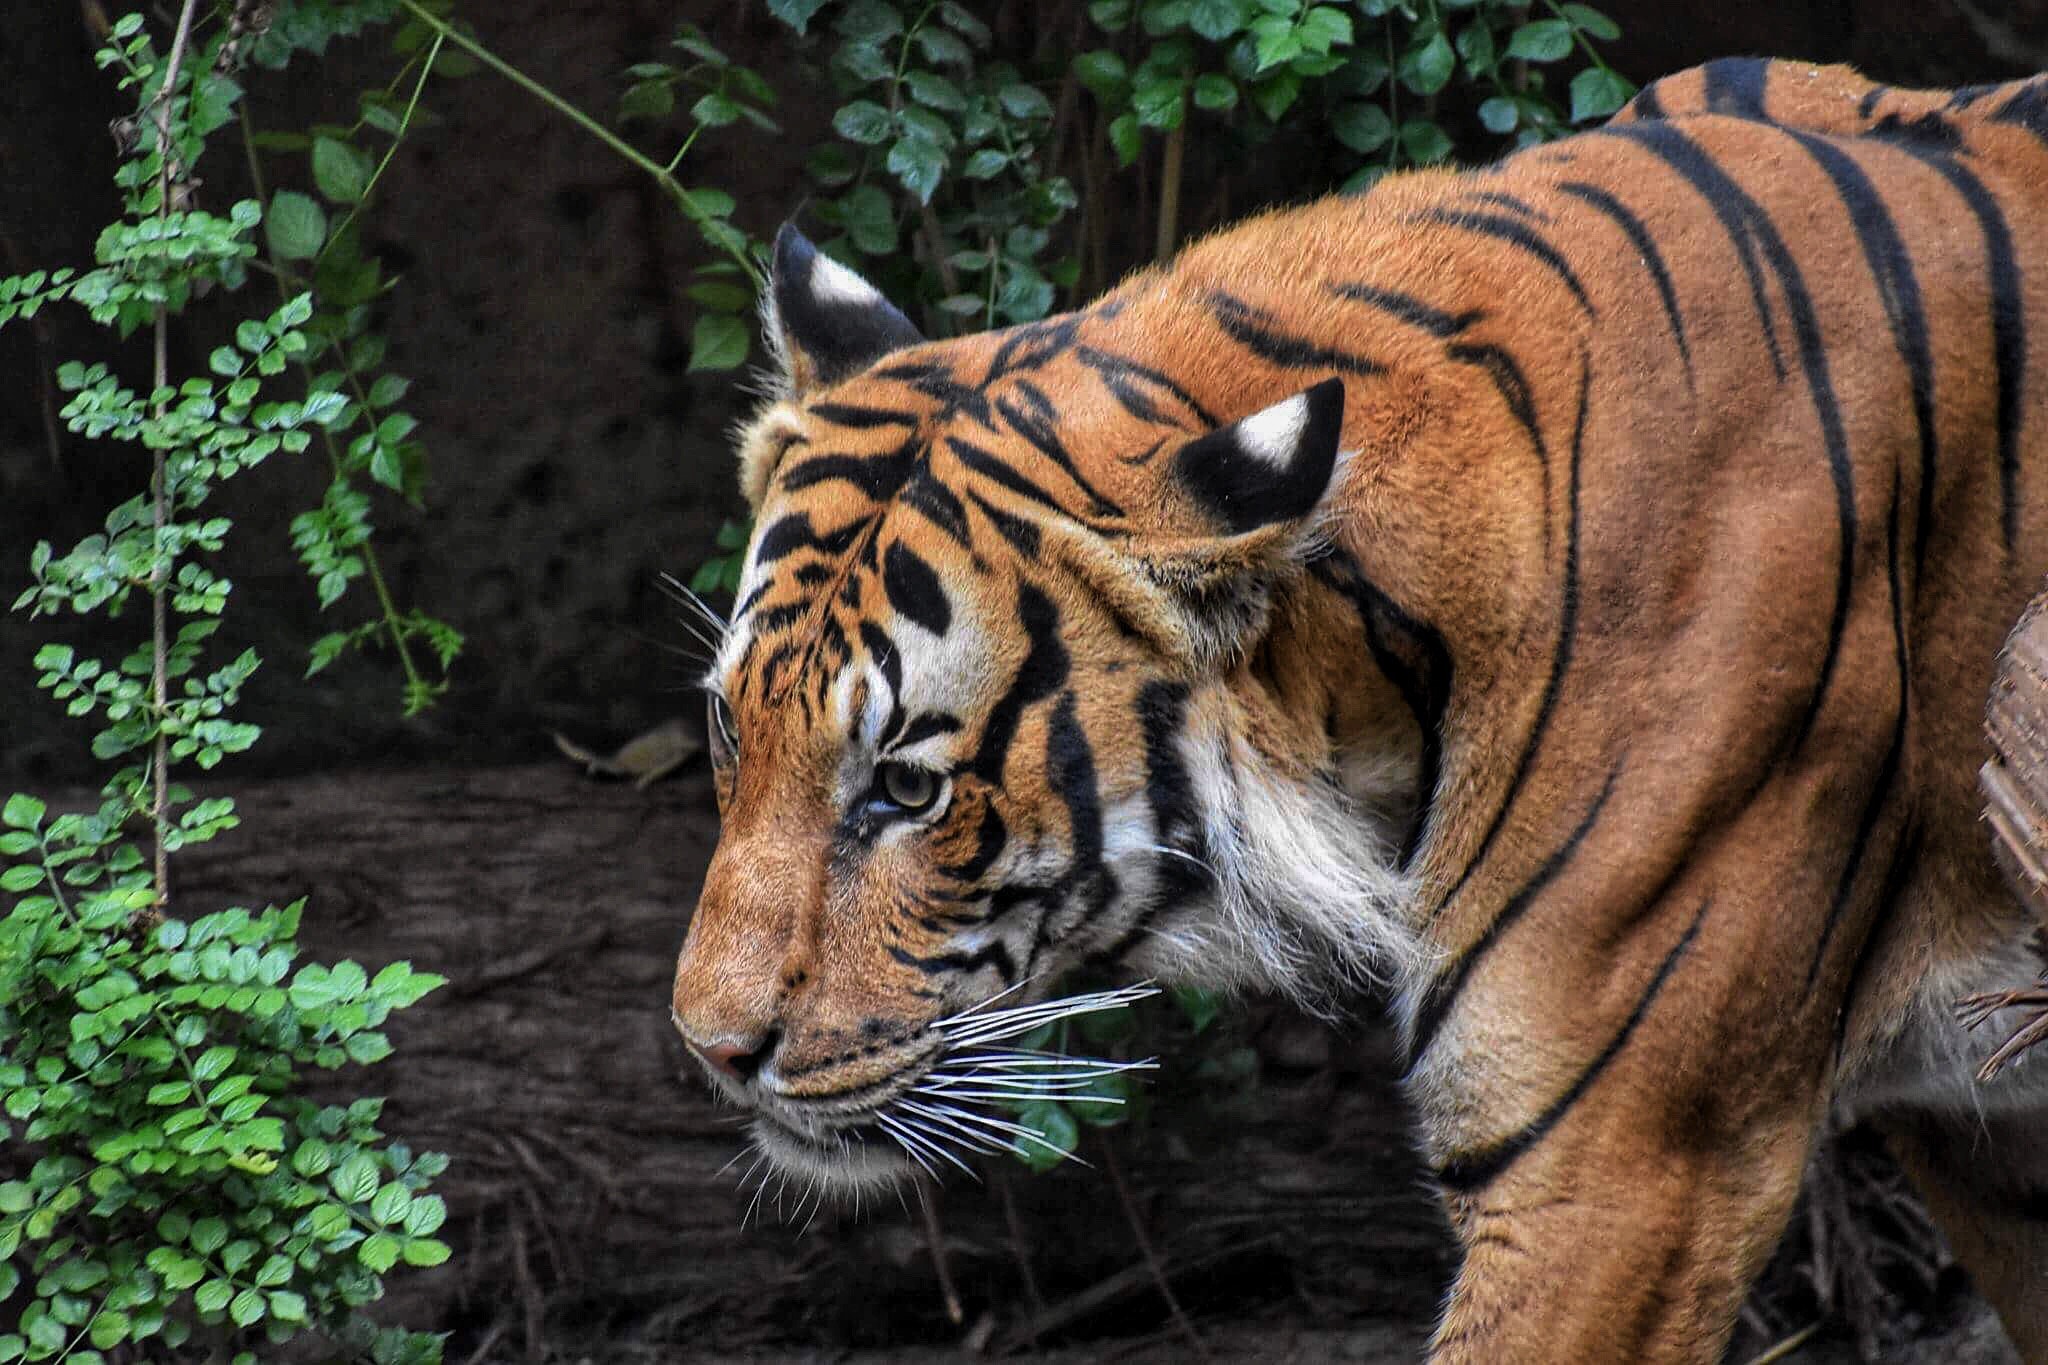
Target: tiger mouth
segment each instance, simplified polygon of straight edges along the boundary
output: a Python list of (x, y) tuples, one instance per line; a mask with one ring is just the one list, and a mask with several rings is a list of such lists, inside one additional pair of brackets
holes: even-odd
[(902, 1068), (881, 1079), (793, 1104), (790, 1096), (758, 1103), (749, 1136), (771, 1168), (822, 1188), (857, 1192), (923, 1175), (938, 1181), (949, 1167), (974, 1176), (969, 1160), (978, 1156), (1050, 1154), (1064, 1158), (1070, 1154), (1014, 1115), (1025, 1101), (1075, 1095), (1106, 1075), (1155, 1068), (1156, 1062), (1101, 1060), (1004, 1045), (1053, 1021), (1123, 1007), (1158, 992), (1151, 984), (1140, 985), (995, 1010), (993, 1000), (932, 1025), (939, 1041)]

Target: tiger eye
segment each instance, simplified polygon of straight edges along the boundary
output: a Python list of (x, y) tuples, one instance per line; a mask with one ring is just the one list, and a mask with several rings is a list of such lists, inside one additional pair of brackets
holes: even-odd
[(930, 806), (937, 796), (939, 784), (937, 777), (929, 770), (900, 763), (887, 763), (880, 766), (879, 774), (881, 791), (890, 803), (910, 812), (920, 811)]

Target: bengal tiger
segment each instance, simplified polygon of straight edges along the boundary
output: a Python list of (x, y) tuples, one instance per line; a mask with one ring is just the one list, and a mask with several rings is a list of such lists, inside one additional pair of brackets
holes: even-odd
[(1399, 1018), (1418, 1138), (1463, 1254), (1431, 1347), (1437, 1362), (1718, 1360), (1748, 1285), (1776, 1244), (1830, 1110), (1880, 1123), (2025, 1357), (2048, 1361), (2048, 1093), (2039, 1070), (1973, 1089), (1979, 1045), (1949, 1022), (1957, 995), (2030, 977), (2024, 916), (2000, 884), (1977, 815), (1980, 720), (1996, 650), (2048, 563), (2048, 78), (1953, 92), (1897, 91), (1843, 68), (1733, 59), (1658, 81), (1607, 125), (1473, 171), (1420, 170), (1216, 233), (1072, 314), (934, 343), (859, 276), (786, 227), (775, 242), (765, 328), (778, 356), (774, 393), (738, 437), (739, 480), (756, 519), (741, 590), (707, 679), (722, 831), (676, 970), (674, 1021), (718, 1089), (755, 1112), (754, 1141), (777, 1167), (852, 1188), (913, 1170), (886, 1123), (946, 1051), (947, 1021), (995, 1000), (1035, 999), (1078, 965), (1213, 987), (1274, 989), (1324, 1007), (1379, 982)]

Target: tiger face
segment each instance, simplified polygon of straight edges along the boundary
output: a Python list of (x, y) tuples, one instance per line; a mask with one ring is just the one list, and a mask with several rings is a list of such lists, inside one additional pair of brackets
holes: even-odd
[(1384, 919), (1358, 912), (1403, 894), (1389, 855), (1396, 833), (1351, 809), (1342, 773), (1306, 763), (1289, 729), (1332, 724), (1308, 698), (1253, 697), (1227, 685), (1267, 621), (1289, 605), (1323, 505), (1339, 479), (1344, 386), (1334, 379), (1226, 423), (1169, 378), (1090, 339), (1116, 305), (994, 335), (930, 345), (867, 283), (786, 228), (777, 241), (768, 330), (782, 357), (784, 388), (741, 435), (742, 481), (757, 516), (737, 605), (706, 682), (722, 832), (678, 965), (673, 998), (676, 1025), (720, 1092), (756, 1111), (755, 1141), (783, 1169), (852, 1186), (905, 1175), (920, 1155), (896, 1125), (960, 1034), (954, 1022), (993, 1001), (1028, 1003), (1077, 966), (1228, 986), (1257, 982), (1296, 987), (1328, 962), (1361, 963), (1388, 946), (1368, 939)]

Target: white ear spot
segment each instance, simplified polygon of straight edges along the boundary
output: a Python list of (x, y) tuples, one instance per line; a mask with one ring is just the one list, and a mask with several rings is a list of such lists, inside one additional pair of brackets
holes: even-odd
[(815, 258), (808, 285), (812, 297), (821, 304), (867, 307), (886, 303), (882, 295), (857, 273), (820, 252)]
[(1286, 468), (1291, 465), (1298, 449), (1309, 417), (1309, 402), (1306, 394), (1298, 394), (1240, 421), (1236, 428), (1237, 441), (1245, 453), (1277, 468)]

